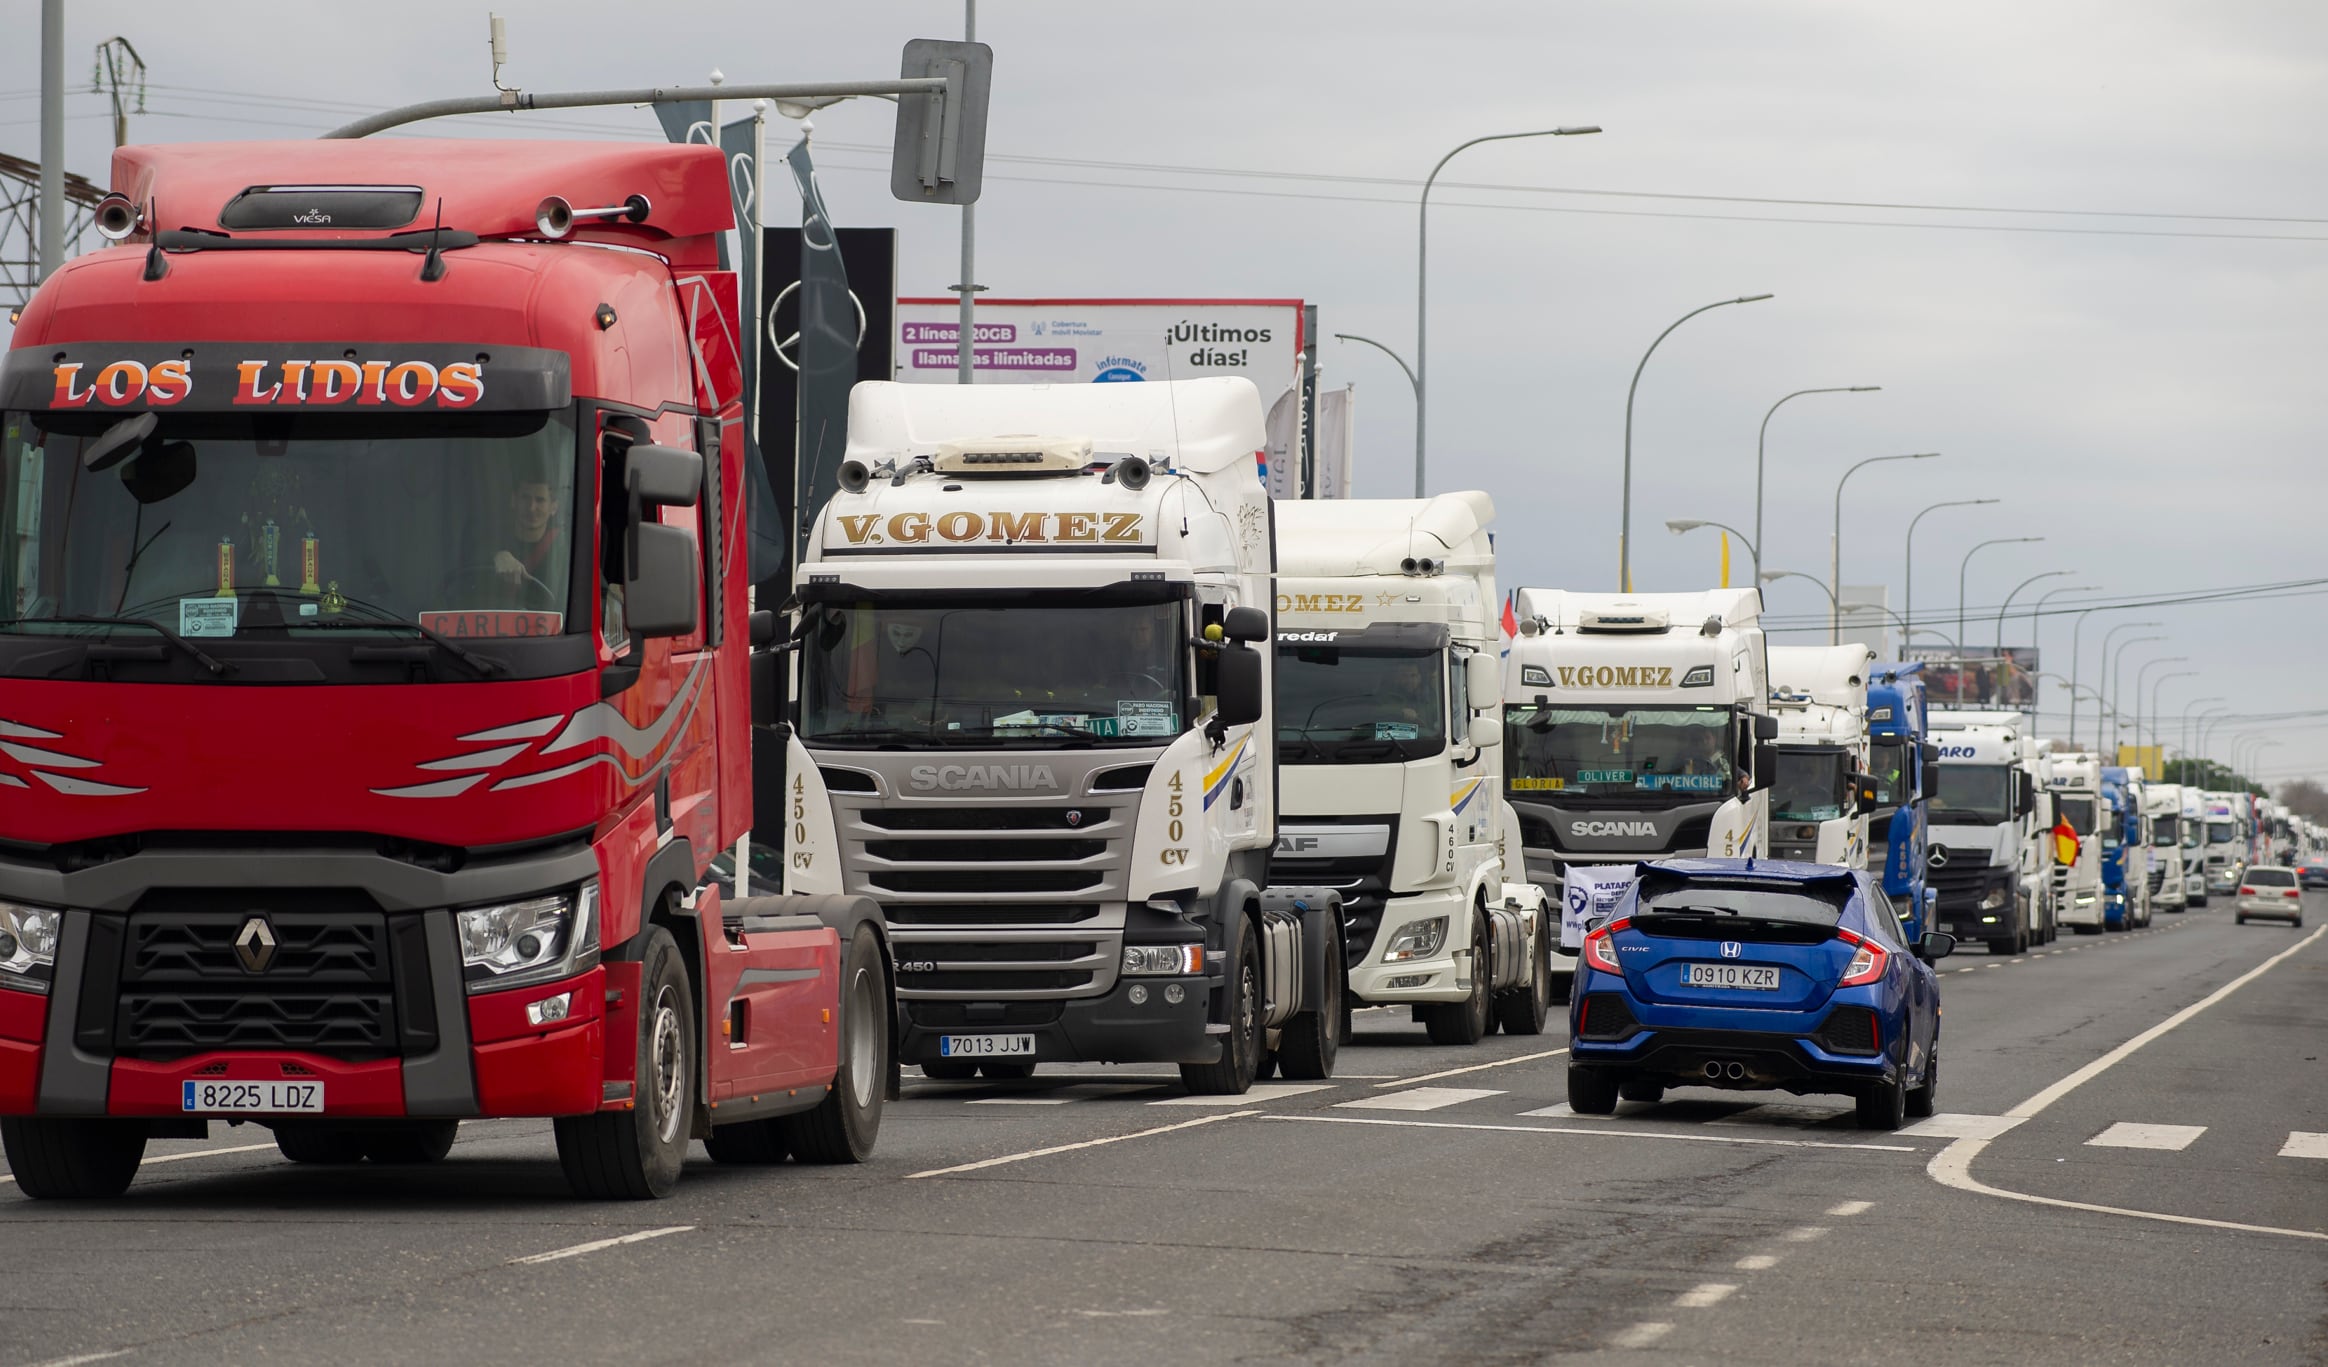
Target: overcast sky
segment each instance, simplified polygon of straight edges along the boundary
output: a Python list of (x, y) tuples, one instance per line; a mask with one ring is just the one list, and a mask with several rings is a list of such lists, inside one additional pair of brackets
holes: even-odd
[[(2040, 571), (2073, 571), (2025, 592), (2082, 582), (2125, 597), (2328, 576), (2320, 529), (2328, 402), (2328, 9), (2312, 0), (2020, 0), (1912, 6), (1778, 0), (1579, 4), (1182, 3), (1164, 7), (986, 0), (977, 35), (996, 49), (989, 175), (979, 210), (979, 279), (1000, 296), (1299, 297), (1319, 305), (1324, 327), (1414, 349), (1415, 185), (1448, 147), (1479, 134), (1597, 122), (1602, 136), (1484, 145), (1449, 165), (1431, 209), (1431, 488), (1484, 487), (1497, 497), (1504, 584), (1614, 588), (1625, 386), (1656, 333), (1700, 303), (1757, 292), (1777, 298), (1693, 318), (1663, 345), (1641, 380), (1634, 430), (1636, 588), (1687, 590), (1715, 582), (1714, 534), (1668, 535), (1669, 517), (1752, 524), (1755, 429), (1773, 400), (1795, 388), (1873, 383), (1884, 392), (1795, 399), (1771, 424), (1765, 565), (1825, 575), (1836, 475), (1864, 456), (1936, 449), (1943, 458), (1863, 470), (1845, 497), (1844, 581), (1884, 583), (1901, 606), (1901, 534), (1914, 511), (1942, 499), (1998, 497), (1999, 505), (1934, 512), (1917, 533), (1917, 616), (1954, 606), (1961, 556), (1985, 537), (2046, 536), (1980, 552), (1965, 597), (1975, 612)], [(85, 81), (97, 42), (127, 35), (151, 68), (137, 141), (302, 137), (370, 108), (487, 89), (486, 5), (429, 1), (283, 11), (76, 1), (68, 6), (69, 166), (102, 179), (111, 125)], [(507, 0), (513, 84), (541, 90), (697, 82), (716, 65), (733, 81), (887, 77), (905, 38), (961, 36), (957, 3), (665, 5)], [(2200, 675), (2164, 684), (2165, 712), (2216, 693), (2244, 714), (2328, 708), (2328, 595), (2097, 613), (2086, 620), (2081, 678), (2091, 685), (2110, 623), (2157, 617), (2170, 640), (2125, 651), (2127, 695), (2145, 658), (2187, 654)], [(955, 279), (957, 215), (888, 198), (884, 154), (892, 107), (860, 100), (817, 115), (827, 198), (841, 223), (901, 228), (903, 292), (934, 294)], [(1403, 497), (1411, 486), (1413, 406), (1403, 376), (1380, 354), (1329, 341), (1326, 382), (1359, 386), (1359, 493)], [(0, 0), (0, 150), (37, 156), (37, 0)], [(439, 122), (432, 135), (659, 136), (647, 110), (607, 110)], [(2260, 774), (2328, 773), (2327, 717), (2281, 725)], [(1825, 609), (1820, 589), (1791, 580), (1769, 590), (1770, 617), (1800, 622)], [(2046, 667), (2068, 673), (2070, 621), (2041, 624)], [(2047, 728), (2059, 735), (2067, 695), (2048, 687)], [(1272, 177), (1185, 174), (1160, 167), (1283, 173)], [(778, 185), (769, 219), (794, 213)]]

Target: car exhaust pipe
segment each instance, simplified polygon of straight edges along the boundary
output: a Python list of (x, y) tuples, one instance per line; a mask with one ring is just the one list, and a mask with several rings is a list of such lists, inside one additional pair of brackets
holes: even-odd
[(1724, 1071), (1726, 1078), (1732, 1081), (1742, 1081), (1747, 1075), (1747, 1069), (1742, 1063), (1733, 1061), (1726, 1065)]
[(1708, 1080), (1719, 1080), (1723, 1073), (1722, 1065), (1719, 1061), (1709, 1060), (1703, 1066), (1703, 1073)]

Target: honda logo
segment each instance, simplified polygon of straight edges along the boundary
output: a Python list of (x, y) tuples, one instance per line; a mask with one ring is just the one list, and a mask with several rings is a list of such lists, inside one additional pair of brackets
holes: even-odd
[(1719, 950), (1721, 957), (1725, 959), (1735, 959), (1741, 957), (1743, 949), (1742, 942), (1725, 941), (1720, 943)]
[(1946, 847), (1935, 845), (1930, 850), (1927, 857), (1928, 866), (1935, 869), (1944, 867), (1947, 863), (1949, 857)]
[(269, 968), (276, 954), (277, 940), (269, 922), (263, 916), (253, 915), (244, 922), (234, 941), (234, 949), (237, 959), (247, 973), (262, 974)]

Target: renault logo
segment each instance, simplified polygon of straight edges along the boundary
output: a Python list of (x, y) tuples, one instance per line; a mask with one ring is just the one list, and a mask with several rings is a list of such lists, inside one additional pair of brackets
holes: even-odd
[(1723, 959), (1735, 959), (1742, 956), (1742, 942), (1724, 941), (1719, 944), (1719, 953)]
[(1948, 861), (1948, 852), (1945, 846), (1934, 845), (1930, 850), (1927, 859), (1928, 866), (1934, 868), (1944, 867)]
[(253, 915), (246, 920), (234, 940), (234, 948), (237, 959), (248, 974), (262, 974), (269, 968), (276, 954), (277, 940), (268, 921), (262, 916)]

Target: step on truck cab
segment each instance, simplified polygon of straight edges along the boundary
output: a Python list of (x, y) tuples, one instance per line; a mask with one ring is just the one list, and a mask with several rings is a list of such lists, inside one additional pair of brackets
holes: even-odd
[[(749, 659), (736, 281), (714, 249), (734, 219), (722, 156), (694, 146), (403, 139), (129, 147), (116, 151), (106, 219), (128, 239), (64, 265), (27, 305), (0, 370), (0, 738), (0, 1128), (18, 1188), (33, 1196), (108, 1196), (130, 1183), (149, 1137), (199, 1137), (218, 1119), (265, 1124), (295, 1162), (442, 1158), (463, 1118), (549, 1116), (571, 1185), (592, 1196), (666, 1195), (694, 1138), (720, 1159), (854, 1161), (871, 1150), (889, 1077), (886, 927), (870, 901), (722, 898), (705, 872), (751, 823)], [(556, 204), (627, 206), (549, 234), (538, 224)]]
[(1869, 668), (1876, 654), (1863, 644), (1828, 646), (1769, 646), (1771, 710), (1777, 718), (1776, 762), (1770, 790), (1770, 857), (1864, 870), (1868, 867), (1868, 829), (1873, 803), (1864, 801), (1871, 756), (1867, 714)]
[(2149, 925), (2151, 919), (2153, 882), (2145, 779), (2137, 768), (2105, 765), (2101, 768), (2102, 791), (2100, 843), (2105, 923), (2109, 929), (2133, 929)]
[(797, 705), (788, 780), (787, 890), (872, 897), (884, 907), (897, 939), (900, 1056), (937, 1078), (1025, 1076), (1047, 1062), (1172, 1062), (1195, 1091), (1241, 1094), (1271, 1059), (1294, 1076), (1325, 1076), (1339, 1039), (1338, 898), (1268, 891), (1279, 816), (1270, 637), (1276, 536), (1255, 460), (1265, 441), (1257, 390), (1241, 377), (1163, 383), (960, 387), (867, 382), (853, 390), (839, 492), (817, 513), (796, 581)]
[(1572, 970), (1562, 958), (1557, 992), (1549, 945), (1558, 931), (1551, 902), (1520, 868), (1517, 820), (1504, 794), (1500, 611), (1488, 494), (1470, 490), (1422, 500), (1315, 500), (1277, 504), (1278, 556), (1275, 684), (1283, 813), (1270, 875), (1281, 883), (1339, 888), (1350, 999), (1360, 1004), (1409, 1006), (1437, 1043), (1472, 1044), (1501, 1024), (1510, 1034), (1538, 1034)]
[(2183, 913), (2188, 905), (2181, 816), (2185, 789), (2180, 784), (2146, 783), (2143, 789), (2143, 802), (2148, 832), (2149, 892), (2153, 911)]
[[(1769, 857), (1769, 785), (1778, 725), (1772, 714), (1758, 589), (1627, 595), (1521, 588), (1515, 602), (1518, 632), (1504, 666), (1505, 786), (1520, 822), (1528, 880), (1562, 897), (1561, 949), (1575, 953), (1589, 917), (1607, 912), (1641, 861), (1670, 857)], [(1569, 872), (1592, 868), (1573, 882)]]
[(1929, 714), (1921, 662), (1871, 664), (1868, 687), (1868, 722), (1870, 734), (1870, 773), (1876, 781), (1877, 797), (1867, 834), (1871, 867), (1881, 861), (1882, 887), (1906, 922), (1911, 944), (1936, 925), (1936, 894), (1928, 882), (1929, 836), (1928, 805), (1937, 780), (1938, 747), (1930, 741)]
[[(2098, 934), (2106, 928), (2102, 828), (2106, 819), (2100, 757), (2091, 752), (2048, 752), (2041, 757), (2041, 784), (2053, 799), (2054, 815), (2053, 832), (2043, 864), (2052, 889), (2052, 904), (2058, 924), (2081, 934)], [(2072, 836), (2068, 841), (2057, 838), (2063, 830)]]
[(1929, 714), (1939, 752), (1934, 792), (1927, 806), (1931, 845), (1927, 860), (1927, 880), (1937, 892), (1938, 928), (1964, 940), (1984, 941), (1992, 953), (2016, 954), (2043, 940), (2050, 890), (2043, 881), (2052, 858), (2040, 846), (2041, 833), (2050, 830), (2050, 801), (2037, 784), (2035, 751), (2026, 733), (2026, 718), (2017, 712), (1935, 709)]

